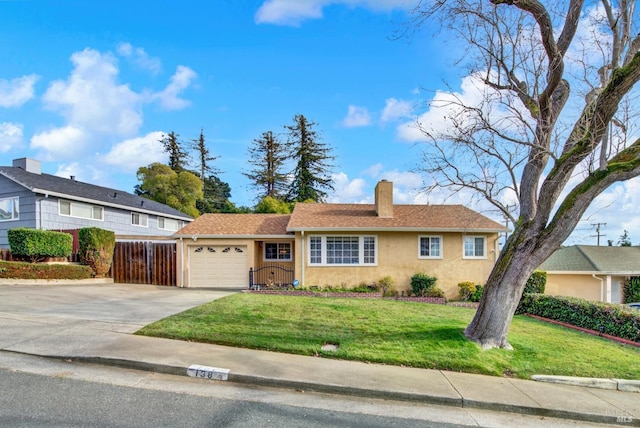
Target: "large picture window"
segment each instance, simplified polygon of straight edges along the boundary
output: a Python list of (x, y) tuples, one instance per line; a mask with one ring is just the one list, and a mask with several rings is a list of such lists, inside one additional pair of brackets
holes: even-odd
[(432, 258), (434, 259), (438, 259), (442, 258), (442, 238), (439, 236), (419, 236), (419, 258), (428, 259)]
[(287, 242), (277, 243), (271, 243), (267, 242), (264, 246), (264, 261), (291, 261), (291, 243)]
[(486, 241), (485, 237), (479, 236), (466, 236), (464, 239), (464, 258), (486, 258)]
[(377, 262), (377, 241), (375, 236), (365, 236), (352, 235), (348, 236), (313, 236), (309, 238), (309, 264), (314, 265), (375, 265)]
[(0, 221), (4, 221), (19, 220), (19, 198), (17, 197), (8, 198), (0, 199)]
[(63, 200), (59, 200), (59, 214), (63, 216), (67, 216), (98, 220), (103, 220), (103, 207), (73, 201)]

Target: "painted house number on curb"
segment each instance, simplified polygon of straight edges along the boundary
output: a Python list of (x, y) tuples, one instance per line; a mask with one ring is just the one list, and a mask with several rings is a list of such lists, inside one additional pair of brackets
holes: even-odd
[(219, 368), (207, 366), (199, 365), (192, 365), (188, 367), (187, 372), (188, 376), (192, 377), (208, 379), (215, 380), (228, 380), (229, 369)]

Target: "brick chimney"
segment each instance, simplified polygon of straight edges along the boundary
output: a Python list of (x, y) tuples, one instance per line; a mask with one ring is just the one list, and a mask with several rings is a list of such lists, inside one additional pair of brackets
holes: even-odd
[(386, 180), (382, 180), (377, 183), (375, 190), (375, 207), (376, 213), (378, 217), (389, 218), (393, 217), (393, 183)]

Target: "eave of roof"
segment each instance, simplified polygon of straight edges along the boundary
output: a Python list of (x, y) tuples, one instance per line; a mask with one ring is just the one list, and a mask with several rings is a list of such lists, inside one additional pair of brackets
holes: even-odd
[(497, 233), (504, 232), (506, 229), (477, 229), (471, 228), (467, 229), (463, 228), (441, 228), (419, 227), (368, 227), (365, 226), (361, 227), (287, 227), (287, 231), (296, 232), (361, 232), (365, 231), (376, 232), (422, 232), (426, 233), (437, 232), (445, 233), (448, 232), (454, 232), (458, 233), (462, 232), (471, 233)]

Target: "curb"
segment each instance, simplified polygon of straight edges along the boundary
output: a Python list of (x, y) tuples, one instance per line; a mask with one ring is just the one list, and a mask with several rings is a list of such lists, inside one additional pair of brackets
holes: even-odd
[[(580, 421), (615, 425), (640, 427), (640, 419), (621, 420), (617, 416), (584, 413), (518, 405), (466, 399), (462, 397), (453, 399), (434, 395), (349, 387), (341, 385), (312, 383), (288, 379), (279, 379), (260, 376), (229, 372), (228, 377), (228, 382), (246, 385), (268, 387), (360, 397), (450, 406), (454, 407), (480, 409)], [(151, 372), (188, 377), (188, 367), (176, 366), (115, 358), (55, 356), (41, 355), (16, 352), (21, 354), (68, 361), (102, 365)], [(212, 381), (225, 382), (219, 380)]]
[(542, 375), (532, 375), (532, 380), (543, 382), (560, 384), (612, 390), (617, 390), (625, 392), (631, 392), (640, 393), (640, 380), (610, 379), (577, 377), (562, 376)]

